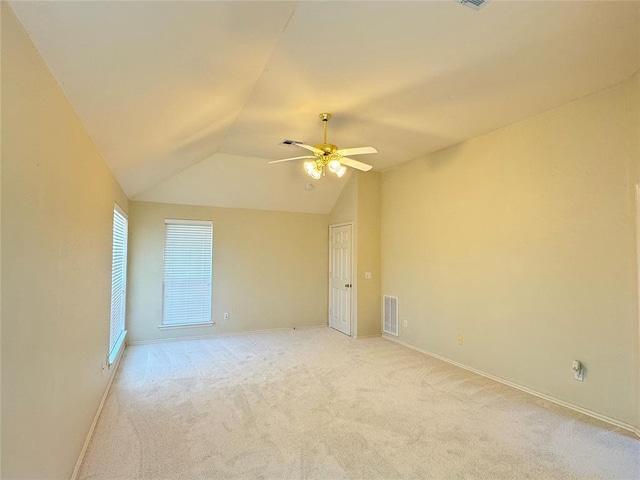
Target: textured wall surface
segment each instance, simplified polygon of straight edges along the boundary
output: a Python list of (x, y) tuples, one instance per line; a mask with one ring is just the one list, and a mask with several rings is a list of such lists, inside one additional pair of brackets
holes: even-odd
[[(635, 236), (636, 225), (635, 188), (638, 161), (637, 78), (632, 80), (389, 171), (383, 174), (382, 227), (383, 293), (399, 296), (400, 320), (408, 320), (408, 328), (400, 328), (400, 339), (480, 370), (630, 424), (638, 424), (638, 327)], [(571, 369), (572, 359), (580, 359), (586, 367), (585, 382), (574, 381)], [(457, 335), (463, 335), (463, 346), (457, 345)]]
[[(128, 294), (128, 341), (145, 341), (188, 336), (327, 324), (327, 276), (328, 254), (327, 233), (328, 217), (324, 215), (164, 204), (131, 201)], [(159, 329), (162, 317), (162, 291), (164, 224), (165, 218), (207, 220), (213, 221), (213, 288), (212, 315), (215, 322), (213, 326), (172, 329)], [(224, 311), (230, 314), (228, 321), (223, 319)]]
[(69, 479), (109, 379), (109, 371), (101, 371), (108, 352), (111, 285), (112, 227), (114, 201), (127, 211), (127, 200), (45, 64), (6, 2), (2, 2), (2, 247), (2, 478), (26, 478)]

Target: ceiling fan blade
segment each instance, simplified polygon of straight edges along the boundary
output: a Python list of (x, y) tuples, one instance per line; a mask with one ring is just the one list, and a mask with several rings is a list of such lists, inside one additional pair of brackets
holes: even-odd
[(283, 162), (295, 160), (304, 159), (309, 159), (316, 158), (313, 156), (301, 156), (299, 157), (295, 157), (278, 160), (267, 162), (270, 164)]
[(338, 150), (335, 152), (342, 156), (358, 155), (365, 154), (371, 154), (378, 153), (376, 149), (372, 147), (359, 147), (355, 148), (350, 148)]
[(308, 150), (316, 154), (320, 154), (321, 155), (325, 153), (324, 151), (312, 146), (301, 143), (295, 142), (295, 145)]
[(372, 169), (373, 168), (372, 166), (352, 159), (344, 157), (340, 158), (340, 162), (344, 165), (363, 171), (368, 171)]

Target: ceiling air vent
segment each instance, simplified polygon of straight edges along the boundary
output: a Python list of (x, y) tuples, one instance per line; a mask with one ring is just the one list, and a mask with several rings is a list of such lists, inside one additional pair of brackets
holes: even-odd
[(287, 139), (284, 139), (281, 143), (280, 141), (280, 145), (290, 146), (294, 146), (298, 144), (303, 144), (304, 142)]
[(457, 2), (470, 7), (477, 10), (487, 3), (488, 0), (456, 0)]

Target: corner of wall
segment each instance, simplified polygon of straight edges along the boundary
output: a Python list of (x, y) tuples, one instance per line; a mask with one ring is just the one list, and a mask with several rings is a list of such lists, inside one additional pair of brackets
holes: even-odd
[(358, 319), (357, 334), (360, 338), (381, 334), (381, 280), (382, 276), (381, 265), (381, 176), (380, 172), (373, 171), (369, 172), (358, 172), (357, 228), (358, 232), (357, 242), (358, 264), (356, 272), (358, 287)]
[(352, 171), (342, 191), (329, 215), (329, 225), (351, 222), (357, 222), (358, 196), (358, 177), (357, 172)]
[[(637, 276), (636, 295), (640, 289), (640, 70), (632, 77), (631, 84), (632, 88), (631, 95), (631, 102), (632, 114), (635, 122), (631, 136), (634, 142), (632, 146), (632, 151), (636, 158), (636, 219), (637, 223), (636, 234), (636, 268), (638, 269)], [(638, 378), (637, 381), (637, 409), (636, 428), (635, 433), (640, 437), (640, 298), (638, 298), (638, 310), (637, 314), (638, 324), (638, 337), (637, 360), (636, 369)]]
[(382, 276), (380, 259), (381, 251), (380, 215), (381, 201), (381, 173), (376, 171), (364, 172), (353, 171), (329, 217), (329, 225), (353, 222), (353, 293), (352, 316), (353, 336), (359, 338), (381, 334), (381, 280)]

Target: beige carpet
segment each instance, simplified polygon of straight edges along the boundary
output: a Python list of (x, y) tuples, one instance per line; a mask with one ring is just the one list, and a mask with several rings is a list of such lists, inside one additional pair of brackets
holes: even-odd
[(355, 341), (327, 327), (128, 347), (79, 474), (82, 479), (200, 479), (211, 478), (328, 479), (351, 478), (376, 479), (412, 478), (417, 479), (640, 479), (640, 441), (630, 434), (380, 338)]

